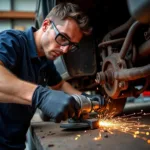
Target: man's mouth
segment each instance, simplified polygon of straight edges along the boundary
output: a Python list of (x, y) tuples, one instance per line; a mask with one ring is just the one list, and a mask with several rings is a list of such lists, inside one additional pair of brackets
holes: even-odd
[(53, 53), (52, 53), (54, 57), (58, 57), (62, 54), (59, 52), (53, 51)]
[(60, 56), (60, 54), (56, 52), (55, 51), (55, 55), (56, 57)]

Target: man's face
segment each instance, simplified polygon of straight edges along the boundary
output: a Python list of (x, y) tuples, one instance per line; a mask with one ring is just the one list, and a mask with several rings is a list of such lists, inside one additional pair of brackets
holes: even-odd
[[(54, 60), (61, 55), (62, 55), (72, 49), (72, 47), (76, 47), (79, 42), (81, 39), (83, 35), (80, 29), (75, 21), (71, 19), (66, 19), (68, 20), (64, 20), (62, 24), (61, 22), (61, 25), (57, 25), (53, 22), (50, 22), (48, 19), (48, 25), (45, 26), (45, 29), (43, 26), (43, 33), (41, 39), (41, 44), (42, 50), (45, 54), (45, 56), (49, 59)], [(44, 24), (43, 25), (44, 27)]]

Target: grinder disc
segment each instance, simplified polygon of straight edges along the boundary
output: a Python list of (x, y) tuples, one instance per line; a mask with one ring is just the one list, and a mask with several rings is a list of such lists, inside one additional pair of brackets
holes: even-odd
[(60, 126), (61, 128), (70, 129), (82, 129), (89, 128), (90, 127), (88, 123), (61, 123)]

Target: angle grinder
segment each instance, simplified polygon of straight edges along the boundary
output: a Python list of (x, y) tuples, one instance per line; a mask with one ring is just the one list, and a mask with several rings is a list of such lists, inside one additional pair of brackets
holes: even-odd
[(81, 117), (74, 116), (76, 117), (68, 119), (68, 122), (62, 123), (60, 125), (61, 128), (70, 129), (82, 129), (89, 128), (93, 129), (98, 128), (98, 118), (90, 118), (89, 114), (91, 113), (92, 114), (91, 112), (93, 112), (93, 114), (95, 114), (94, 112), (98, 112), (100, 110), (104, 107), (104, 103), (103, 106), (101, 101), (91, 100), (90, 98), (83, 95), (79, 95), (73, 94), (75, 95), (72, 95), (76, 101), (77, 101), (80, 106), (79, 115)]

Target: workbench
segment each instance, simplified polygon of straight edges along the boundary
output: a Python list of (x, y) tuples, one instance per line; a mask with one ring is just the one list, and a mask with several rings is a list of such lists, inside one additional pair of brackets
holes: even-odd
[[(111, 150), (109, 149), (116, 150), (150, 150), (150, 144), (149, 144), (144, 140), (140, 138), (134, 138), (133, 135), (126, 133), (121, 132), (116, 130), (117, 131), (113, 131), (113, 134), (106, 132), (101, 133), (101, 137), (102, 138), (98, 139), (100, 133), (100, 129), (96, 129), (92, 130), (88, 129), (78, 130), (68, 130), (61, 128), (60, 129), (60, 124), (56, 124), (52, 122), (34, 121), (31, 126), (30, 132), (32, 140), (37, 150), (49, 150), (47, 149), (56, 150), (81, 150), (79, 149), (86, 150), (99, 150), (97, 149), (106, 150)], [(144, 123), (145, 124), (150, 125), (150, 115), (146, 115), (141, 118), (140, 122)], [(144, 106), (148, 111), (148, 108), (150, 112), (150, 103), (145, 103)], [(125, 107), (128, 112), (131, 110), (131, 104), (130, 107)], [(150, 141), (150, 135), (147, 135), (146, 139), (147, 137)], [(138, 106), (137, 106), (135, 105), (136, 108), (143, 108)], [(150, 130), (149, 128), (149, 132), (150, 134)]]

